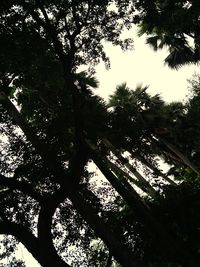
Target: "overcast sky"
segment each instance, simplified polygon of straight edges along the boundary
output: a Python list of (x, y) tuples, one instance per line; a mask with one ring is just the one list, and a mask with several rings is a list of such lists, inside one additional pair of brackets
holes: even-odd
[[(137, 38), (134, 30), (128, 32), (129, 37), (134, 36), (134, 51), (122, 52), (119, 47), (114, 47), (110, 44), (106, 44), (106, 49), (111, 61), (111, 69), (107, 72), (103, 63), (99, 64), (96, 69), (96, 76), (100, 83), (99, 89), (96, 90), (97, 93), (106, 99), (115, 89), (117, 85), (126, 82), (131, 89), (134, 89), (138, 84), (149, 85), (149, 91), (153, 94), (160, 93), (164, 100), (171, 102), (172, 101), (182, 101), (188, 93), (187, 88), (188, 84), (187, 81), (195, 71), (199, 73), (199, 68), (193, 65), (180, 68), (178, 71), (169, 69), (167, 66), (164, 66), (164, 59), (167, 55), (166, 50), (155, 52), (147, 45), (145, 43), (145, 38), (143, 37)], [(35, 260), (30, 257), (24, 249), (20, 246), (18, 254), (20, 258), (22, 258), (26, 261), (27, 267), (39, 267)]]

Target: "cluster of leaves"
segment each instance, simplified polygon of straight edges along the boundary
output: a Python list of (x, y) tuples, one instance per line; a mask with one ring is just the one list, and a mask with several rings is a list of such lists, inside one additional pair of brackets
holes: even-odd
[(199, 16), (200, 6), (199, 1), (176, 0), (156, 1), (139, 1), (138, 5), (141, 12), (139, 18), (140, 29), (139, 34), (147, 34), (147, 43), (152, 46), (155, 50), (163, 48), (165, 46), (169, 49), (169, 53), (165, 60), (168, 65), (173, 68), (177, 68), (185, 64), (196, 63), (200, 60), (199, 47), (200, 44), (199, 39), (200, 28), (199, 21)]

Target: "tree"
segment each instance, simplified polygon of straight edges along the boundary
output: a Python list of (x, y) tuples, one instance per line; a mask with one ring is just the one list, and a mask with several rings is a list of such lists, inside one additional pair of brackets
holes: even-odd
[[(101, 59), (109, 66), (109, 61), (103, 50), (102, 40), (107, 40), (126, 49), (130, 47), (132, 41), (119, 39), (124, 27), (130, 28), (134, 16), (133, 7), (129, 1), (63, 1), (17, 1), (2, 1), (0, 17), (0, 86), (2, 146), (1, 152), (2, 156), (0, 182), (1, 209), (0, 216), (0, 234), (12, 235), (22, 242), (42, 266), (76, 266), (107, 265), (111, 264), (112, 257), (124, 267), (143, 266), (152, 262), (135, 246), (140, 238), (168, 262), (184, 263), (190, 266), (199, 266), (198, 254), (188, 248), (183, 239), (171, 232), (155, 213), (148, 202), (135, 189), (127, 179), (130, 175), (123, 171), (118, 172), (120, 165), (129, 169), (144, 183), (144, 187), (152, 201), (153, 193), (157, 194), (156, 189), (144, 179), (141, 174), (126, 161), (121, 152), (136, 149), (140, 141), (150, 136), (144, 124), (144, 106), (150, 107), (149, 118), (145, 120), (149, 129), (156, 112), (154, 104), (162, 106), (162, 102), (157, 96), (152, 99), (142, 90), (138, 90), (136, 97), (131, 97), (131, 103), (136, 100), (135, 110), (128, 109), (129, 114), (137, 112), (138, 116), (137, 125), (138, 132), (132, 141), (132, 149), (126, 139), (114, 144), (109, 142), (115, 134), (117, 118), (116, 112), (109, 112), (103, 100), (93, 94), (92, 87), (96, 87), (96, 82), (91, 73), (77, 73), (78, 66), (91, 62), (91, 67)], [(101, 189), (93, 183), (88, 165), (92, 161), (98, 167), (108, 182)], [(134, 132), (130, 121), (126, 121), (129, 136)], [(151, 155), (150, 145), (141, 142), (147, 152)], [(119, 137), (127, 135), (125, 127)], [(111, 151), (120, 160), (120, 164), (116, 158), (112, 159)], [(74, 256), (70, 254), (71, 246), (74, 246)], [(81, 248), (81, 256), (77, 257), (77, 250)], [(122, 117), (127, 115), (127, 111), (123, 109)], [(96, 243), (101, 245), (94, 245), (91, 252), (91, 245)], [(151, 156), (144, 159), (151, 165), (148, 160)]]
[[(156, 169), (156, 157), (161, 156), (163, 160), (174, 166), (173, 169), (180, 171), (173, 174), (176, 180), (177, 177), (183, 181), (180, 186), (161, 186), (163, 193), (160, 200), (157, 203), (158, 198), (151, 200), (154, 207), (161, 204), (160, 219), (167, 223), (172, 231), (173, 226), (163, 217), (168, 216), (172, 216), (170, 220), (177, 226), (177, 230), (182, 240), (184, 235), (188, 247), (197, 252), (197, 249), (190, 243), (188, 233), (185, 232), (186, 228), (186, 216), (190, 217), (190, 224), (193, 229), (192, 232), (198, 236), (194, 218), (192, 209), (197, 205), (199, 197), (195, 196), (199, 181), (199, 176), (195, 176), (187, 167), (189, 166), (193, 170), (191, 162), (184, 166), (183, 163), (189, 162), (186, 156), (191, 157), (193, 162), (192, 150), (194, 155), (198, 156), (198, 141), (199, 137), (198, 133), (199, 117), (197, 112), (199, 105), (199, 77), (197, 76), (190, 81), (191, 87), (191, 95), (185, 105), (181, 103), (173, 103), (167, 104), (159, 100), (159, 96), (151, 96), (146, 92), (147, 88), (138, 88), (135, 90), (130, 90), (126, 85), (118, 86), (115, 93), (111, 96), (109, 106), (112, 107), (113, 119), (114, 121), (112, 131), (117, 133), (114, 140), (116, 146), (122, 151), (127, 151), (140, 162), (146, 165), (146, 161), (141, 157), (140, 153), (144, 153), (144, 156), (154, 163), (149, 165), (151, 169)], [(190, 132), (191, 130), (194, 137), (195, 146), (189, 141), (191, 137)], [(149, 252), (145, 251), (144, 255), (148, 255), (152, 259), (154, 252)], [(190, 203), (186, 209), (183, 201)], [(156, 134), (157, 138), (157, 143), (152, 137)], [(134, 144), (136, 151), (133, 155), (131, 150), (134, 149)], [(139, 138), (134, 134), (140, 131)], [(176, 223), (172, 218), (176, 214)], [(174, 204), (175, 211), (170, 210)], [(177, 149), (181, 149), (185, 155), (184, 155)], [(150, 149), (144, 149), (148, 145)], [(162, 255), (163, 265), (165, 261)], [(167, 206), (168, 212), (164, 211)], [(125, 160), (123, 165), (127, 166)], [(165, 154), (171, 152), (175, 154)], [(192, 215), (186, 215), (185, 212), (190, 214)], [(144, 250), (145, 245), (141, 246)], [(179, 176), (182, 171), (182, 177)], [(184, 156), (187, 161), (183, 160)], [(171, 196), (175, 196), (176, 200)], [(153, 261), (161, 261), (154, 259)]]
[[(198, 175), (199, 173), (198, 168), (188, 159), (192, 156), (188, 153), (186, 153), (186, 148), (180, 147), (183, 141), (179, 141), (178, 133), (182, 130), (181, 127), (187, 127), (184, 120), (187, 116), (184, 112), (185, 107), (180, 103), (172, 103), (168, 105), (163, 102), (159, 96), (160, 95), (151, 96), (146, 92), (147, 88), (136, 88), (136, 90), (131, 90), (124, 85), (117, 87), (115, 94), (110, 99), (110, 105), (113, 109), (113, 116), (112, 121), (113, 131), (112, 133), (114, 137), (113, 139), (116, 146), (121, 146), (120, 149), (125, 151), (129, 151), (129, 153), (145, 164), (154, 169), (157, 166), (152, 166), (146, 159), (145, 161), (143, 154), (148, 159), (149, 156), (150, 161), (157, 156), (164, 157), (169, 163), (173, 163), (174, 159), (183, 163), (194, 171)], [(187, 155), (182, 154), (177, 146), (179, 146)], [(175, 145), (177, 141), (178, 145)], [(168, 179), (170, 183), (172, 182)]]
[[(11, 124), (17, 124), (26, 135), (22, 138), (27, 146), (32, 148), (25, 153), (23, 151), (21, 157), (12, 172), (13, 178), (2, 176), (2, 186), (7, 187), (7, 181), (19, 182), (19, 191), (26, 195), (30, 195), (40, 206), (38, 224), (38, 238), (34, 237), (26, 227), (17, 229), (18, 225), (14, 221), (7, 230), (9, 219), (2, 213), (2, 224), (1, 231), (15, 235), (31, 252), (42, 265), (48, 265), (53, 263), (58, 266), (67, 266), (55, 251), (52, 241), (51, 234), (52, 217), (58, 205), (70, 194), (73, 205), (77, 208), (81, 206), (81, 215), (94, 226), (100, 228), (95, 233), (112, 243), (113, 248), (120, 249), (117, 253), (121, 259), (124, 250), (124, 266), (134, 266), (134, 258), (122, 244), (121, 249), (117, 244), (121, 242), (110, 233), (110, 229), (98, 215), (98, 211), (94, 210), (93, 217), (90, 201), (86, 200), (86, 196), (79, 185), (88, 157), (87, 152), (83, 153), (82, 137), (84, 133), (79, 119), (81, 100), (84, 96), (83, 87), (75, 85), (76, 79), (74, 73), (79, 64), (87, 63), (89, 59), (96, 63), (102, 57), (107, 63), (107, 59), (102, 49), (101, 40), (103, 36), (114, 43), (124, 44), (118, 39), (123, 27), (123, 23), (119, 22), (117, 27), (115, 20), (119, 17), (117, 12), (107, 11), (107, 5), (93, 1), (78, 1), (61, 5), (55, 1), (31, 3), (23, 1), (1, 3), (1, 22), (2, 52), (1, 85), (1, 99), (5, 116), (11, 116)], [(35, 164), (39, 170), (39, 187), (41, 175), (46, 178), (53, 187), (44, 199), (39, 194), (35, 194), (29, 184), (21, 184), (22, 175), (26, 181), (32, 182), (32, 177), (36, 175), (34, 168)], [(7, 96), (14, 87), (18, 88), (16, 98), (21, 107), (21, 115), (10, 101)], [(27, 233), (23, 235), (26, 240), (18, 235), (24, 228)], [(59, 132), (53, 131), (60, 121)], [(33, 149), (37, 149), (36, 155), (30, 156)], [(10, 46), (5, 50), (5, 42), (9, 41)], [(63, 170), (65, 164), (69, 165), (68, 169)], [(28, 192), (23, 188), (29, 186)], [(128, 257), (131, 262), (126, 262)], [(39, 47), (34, 46), (39, 43)], [(8, 55), (9, 60), (5, 60)], [(30, 162), (26, 162), (28, 157)], [(50, 198), (47, 202), (46, 197)]]

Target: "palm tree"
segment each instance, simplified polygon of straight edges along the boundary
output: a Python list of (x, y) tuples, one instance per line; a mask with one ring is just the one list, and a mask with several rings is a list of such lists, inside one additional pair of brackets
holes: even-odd
[(158, 95), (151, 96), (146, 92), (147, 88), (137, 88), (135, 91), (128, 89), (124, 83), (122, 86), (118, 86), (114, 95), (110, 99), (109, 105), (113, 107), (112, 118), (112, 129), (113, 133), (111, 133), (109, 140), (115, 146), (122, 151), (127, 151), (132, 155), (138, 156), (138, 160), (141, 160), (141, 154), (147, 155), (151, 158), (155, 158), (156, 155), (166, 158), (166, 154), (168, 157), (167, 162), (171, 163), (176, 160), (178, 164), (181, 162), (193, 170), (198, 176), (199, 174), (198, 169), (187, 156), (180, 152), (179, 148), (182, 143), (174, 145), (178, 140), (178, 132), (184, 123), (185, 113), (185, 107), (180, 103), (174, 103), (167, 105), (162, 101)]
[(177, 68), (185, 64), (197, 63), (200, 59), (200, 41), (199, 36), (200, 36), (199, 13), (200, 7), (197, 1), (178, 1), (180, 0), (173, 1), (167, 0), (169, 1), (154, 1), (154, 5), (151, 6), (151, 9), (146, 9), (143, 14), (143, 17), (141, 17), (141, 22), (139, 25), (139, 35), (147, 34), (146, 42), (155, 50), (162, 49), (163, 47), (167, 47), (169, 52), (168, 56), (165, 59), (165, 63), (172, 68)]

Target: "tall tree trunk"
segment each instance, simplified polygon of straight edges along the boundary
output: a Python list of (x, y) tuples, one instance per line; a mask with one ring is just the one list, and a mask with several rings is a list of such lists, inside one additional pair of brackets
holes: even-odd
[(158, 193), (157, 192), (137, 170), (129, 163), (127, 159), (126, 160), (116, 148), (112, 145), (108, 139), (104, 139), (104, 143), (109, 150), (116, 156), (121, 163), (123, 165), (137, 178), (144, 187), (149, 194), (149, 195), (153, 196), (154, 199)]
[(149, 161), (144, 158), (145, 157), (140, 154), (138, 152), (135, 156), (139, 161), (145, 165), (156, 174), (161, 177), (170, 184), (176, 186), (174, 185), (178, 185), (176, 183), (160, 170), (156, 167), (152, 165)]
[(155, 198), (155, 195), (148, 191), (145, 186), (144, 186), (137, 180), (132, 177), (126, 172), (124, 171), (115, 164), (108, 160), (107, 161), (108, 167), (109, 165), (113, 173), (115, 173), (117, 177), (121, 180), (127, 179), (127, 181), (129, 181), (134, 184), (141, 190), (149, 196), (153, 198)]
[(200, 173), (197, 167), (184, 155), (172, 144), (165, 139), (160, 137), (158, 137), (158, 140), (162, 143), (171, 151), (180, 159), (181, 159), (182, 162), (192, 170), (198, 175), (200, 174)]

